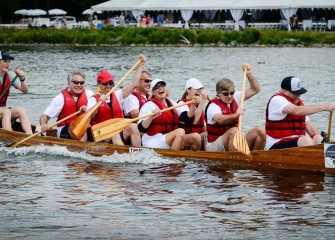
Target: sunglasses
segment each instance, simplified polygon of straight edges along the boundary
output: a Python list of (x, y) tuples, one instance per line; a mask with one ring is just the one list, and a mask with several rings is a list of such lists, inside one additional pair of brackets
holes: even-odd
[(229, 96), (229, 95), (233, 96), (235, 92), (233, 91), (231, 92), (222, 92), (220, 93), (224, 96)]
[(76, 85), (81, 84), (79, 85), (84, 85), (85, 83), (85, 81), (78, 81), (72, 80), (71, 82)]
[(99, 83), (102, 84), (104, 86), (111, 85), (109, 86), (114, 86), (114, 82), (112, 81), (110, 81), (106, 83)]
[(160, 84), (156, 85), (154, 88), (153, 86), (153, 91), (154, 91), (162, 87), (165, 87), (167, 85), (163, 84)]
[(140, 79), (142, 80), (146, 83), (151, 83), (153, 81), (150, 79)]

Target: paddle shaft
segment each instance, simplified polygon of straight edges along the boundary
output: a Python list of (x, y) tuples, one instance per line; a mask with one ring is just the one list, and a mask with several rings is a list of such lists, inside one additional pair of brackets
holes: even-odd
[(328, 126), (328, 130), (327, 134), (328, 142), (330, 142), (331, 133), (332, 123), (332, 119), (333, 111), (330, 111), (329, 119)]
[[(69, 133), (73, 139), (75, 139), (80, 140), (84, 135), (90, 123), (91, 118), (102, 102), (100, 99), (91, 109), (82, 116), (78, 117), (75, 121), (72, 122), (69, 128)], [(143, 60), (138, 60), (138, 62), (122, 77), (106, 95), (107, 97), (111, 95), (116, 88), (125, 80), (128, 76), (142, 61)]]
[[(195, 100), (191, 100), (180, 104), (177, 104), (177, 105), (166, 108), (163, 109), (158, 112), (162, 113), (176, 108), (192, 103), (195, 103)], [(149, 113), (144, 115), (143, 115), (139, 117), (132, 119), (133, 122), (138, 121), (138, 120), (152, 116), (156, 115), (154, 114), (156, 113)]]
[[(14, 148), (20, 145), (24, 142), (42, 133), (44, 131), (39, 131), (22, 140), (16, 143), (15, 143), (9, 147), (11, 147)], [(64, 121), (80, 113), (82, 111), (80, 110), (76, 112), (56, 122), (51, 125), (50, 124), (50, 128), (51, 128)]]
[(1, 93), (0, 97), (1, 99), (8, 90), (14, 83), (18, 77), (18, 75), (16, 75), (12, 80), (10, 83), (10, 85)]
[[(241, 94), (240, 107), (243, 107), (244, 106), (245, 92), (246, 79), (246, 75), (247, 69), (244, 69), (243, 79), (242, 86)], [(239, 114), (238, 129), (240, 131), (242, 131), (242, 124), (243, 114), (241, 114), (240, 116)]]
[[(114, 85), (114, 86), (106, 95), (107, 97), (111, 95), (114, 91), (128, 76), (142, 61), (143, 60), (139, 60), (123, 77)], [(98, 108), (101, 104), (102, 102), (100, 99), (95, 106), (87, 113), (90, 113), (92, 115)]]

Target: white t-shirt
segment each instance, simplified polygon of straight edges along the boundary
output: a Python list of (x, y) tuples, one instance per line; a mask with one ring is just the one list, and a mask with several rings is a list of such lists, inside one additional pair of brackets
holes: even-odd
[[(151, 101), (147, 101), (142, 107), (139, 113), (139, 116), (142, 116), (151, 113), (155, 109), (159, 109), (159, 108), (156, 104)], [(157, 136), (159, 138), (160, 138), (162, 134), (156, 134), (152, 136), (150, 136), (146, 133), (142, 136), (142, 140), (143, 146), (149, 147), (156, 147), (154, 146), (147, 146), (146, 143), (148, 141), (153, 139)], [(184, 106), (176, 108), (176, 110), (179, 117), (181, 113), (185, 111), (188, 111), (188, 109), (187, 105), (184, 105)], [(176, 101), (170, 100), (173, 106), (177, 105)], [(138, 123), (139, 123), (145, 120), (146, 118), (142, 119), (140, 119)]]
[[(269, 120), (281, 120), (283, 119), (288, 115), (282, 111), (288, 105), (292, 104), (292, 103), (282, 96), (274, 96), (271, 100), (269, 104), (268, 110), (269, 112)], [(270, 137), (272, 136), (267, 135), (265, 149), (268, 150), (272, 145), (281, 140), (282, 139), (277, 139)], [(309, 121), (309, 119), (307, 115), (305, 121)], [(293, 135), (289, 137), (295, 136), (299, 136), (297, 135)]]
[[(57, 118), (63, 108), (64, 104), (64, 97), (62, 93), (61, 93), (54, 97), (49, 105), (44, 112), (44, 114), (51, 118)], [(94, 93), (91, 90), (85, 89), (85, 93), (87, 98), (88, 101)], [(60, 126), (62, 127), (57, 127), (57, 136), (59, 137), (61, 130), (64, 126)], [(75, 101), (77, 101), (78, 97), (76, 97), (72, 96)]]
[[(219, 114), (217, 113), (222, 113), (221, 107), (214, 103), (211, 103), (207, 109), (207, 124), (215, 124), (215, 121), (213, 119), (214, 115)], [(239, 107), (240, 104), (241, 96), (241, 91), (236, 91), (234, 95), (234, 99), (237, 103)], [(208, 142), (208, 146), (209, 146), (213, 143)], [(230, 107), (230, 104), (227, 106)]]
[[(129, 117), (129, 113), (134, 110), (137, 109), (139, 109), (139, 101), (137, 97), (135, 95), (131, 94), (126, 98), (125, 97), (122, 107), (124, 111), (124, 115), (125, 117)], [(147, 96), (145, 95), (141, 95), (145, 98), (147, 98)]]
[[(12, 71), (8, 71), (9, 77), (11, 82), (15, 77), (16, 75), (16, 73)], [(18, 76), (12, 85), (12, 86), (16, 88), (16, 85), (19, 84), (20, 84), (20, 82), (19, 77)], [(1, 85), (4, 77), (4, 73), (2, 74), (0, 74), (0, 77)]]

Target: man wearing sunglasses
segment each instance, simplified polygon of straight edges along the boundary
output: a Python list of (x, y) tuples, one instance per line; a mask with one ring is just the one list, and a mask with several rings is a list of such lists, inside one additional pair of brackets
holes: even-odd
[[(78, 110), (82, 110), (81, 114), (85, 111), (89, 98), (94, 94), (91, 90), (85, 89), (85, 85), (86, 77), (84, 73), (80, 71), (72, 71), (68, 76), (67, 80), (68, 84), (67, 88), (63, 89), (60, 94), (59, 94), (53, 99), (40, 118), (41, 130), (44, 132), (48, 131), (50, 128), (47, 123), (52, 118), (58, 118), (57, 121), (59, 121), (64, 118), (78, 111)], [(70, 125), (78, 116), (74, 116), (62, 122), (57, 125), (57, 136), (61, 138), (72, 139), (68, 131)], [(87, 139), (87, 135), (85, 134), (82, 139), (84, 141)]]
[(134, 118), (138, 117), (139, 116), (139, 112), (144, 103), (148, 101), (151, 83), (152, 82), (151, 75), (152, 74), (147, 71), (142, 71), (141, 78), (139, 83), (135, 89), (124, 101), (123, 105), (124, 113), (125, 117)]
[(315, 125), (310, 120), (307, 116), (323, 111), (333, 111), (335, 108), (335, 103), (331, 103), (320, 105), (313, 105), (305, 106), (299, 95), (305, 94), (308, 91), (303, 87), (300, 79), (294, 76), (290, 76), (283, 79), (281, 83), (281, 89), (280, 93), (274, 94), (269, 100), (266, 111), (266, 127), (267, 139), (265, 149), (279, 149), (286, 148), (307, 146), (322, 143), (323, 138), (319, 133)]
[[(122, 106), (124, 99), (128, 97), (134, 90), (139, 83), (140, 82), (141, 74), (143, 70), (143, 66), (146, 60), (144, 55), (140, 54), (139, 57), (140, 63), (137, 68), (132, 82), (126, 85), (124, 88), (113, 91), (111, 95), (107, 97), (107, 93), (113, 88), (114, 84), (114, 78), (110, 72), (106, 71), (102, 71), (98, 74), (97, 79), (97, 84), (101, 91), (101, 94), (96, 94), (89, 99), (88, 106), (87, 110), (94, 106), (100, 101), (102, 102), (98, 108), (95, 114), (91, 120), (91, 126), (92, 126), (105, 121), (116, 118), (124, 118)], [(110, 142), (117, 145), (130, 145), (136, 147), (141, 147), (141, 137), (136, 123), (132, 123), (119, 134), (112, 137)], [(90, 135), (88, 140), (93, 140)]]
[[(208, 140), (208, 150), (216, 152), (223, 151), (237, 151), (233, 144), (233, 139), (236, 132), (237, 131), (239, 115), (243, 114), (246, 108), (242, 107), (239, 107), (241, 96), (241, 91), (235, 93), (234, 83), (230, 79), (224, 78), (217, 82), (216, 87), (217, 96), (210, 101), (206, 107), (205, 112), (205, 119), (207, 124)], [(251, 150), (260, 150), (264, 149), (266, 138), (265, 130), (262, 126), (257, 126), (249, 131), (246, 136), (246, 139)], [(255, 95), (260, 92), (260, 85), (252, 73), (252, 68), (247, 64), (243, 64), (241, 69), (247, 71), (246, 75), (250, 84), (249, 88), (245, 90), (245, 96), (244, 100), (248, 100)]]

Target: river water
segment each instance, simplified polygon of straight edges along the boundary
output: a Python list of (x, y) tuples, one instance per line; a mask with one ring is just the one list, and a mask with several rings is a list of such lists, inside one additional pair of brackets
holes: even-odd
[[(334, 239), (335, 207), (334, 203), (335, 179), (333, 174), (257, 169), (236, 169), (200, 161), (164, 158), (152, 152), (142, 152), (135, 156), (128, 154), (116, 154), (112, 156), (93, 157), (83, 153), (72, 153), (61, 147), (38, 146), (13, 149), (0, 147), (0, 213), (0, 239), (255, 239)], [(262, 89), (260, 94), (245, 102), (247, 110), (242, 122), (245, 131), (256, 125), (264, 125), (266, 103), (270, 96), (280, 90), (280, 80), (287, 76), (294, 75), (302, 79), (303, 85), (309, 91), (302, 97), (306, 104), (324, 103), (334, 100), (334, 48), (233, 48), (143, 47), (100, 47), (23, 46), (6, 48), (16, 57), (11, 66), (24, 68), (31, 92), (25, 95), (12, 90), (8, 105), (25, 106), (29, 113), (32, 123), (37, 124), (40, 116), (53, 97), (65, 87), (67, 74), (74, 69), (83, 69), (87, 76), (87, 88), (95, 89), (97, 71), (104, 69), (110, 70), (116, 79), (120, 79), (137, 61), (137, 55), (143, 52), (147, 57), (147, 69), (153, 73), (153, 77), (166, 80), (172, 99), (177, 100), (183, 94), (183, 85), (188, 78), (195, 77), (201, 80), (211, 96), (215, 95), (215, 82), (224, 76), (234, 80), (237, 91), (241, 88), (243, 73), (241, 69), (242, 62), (251, 64)], [(321, 112), (310, 117), (320, 129), (327, 132), (329, 113)], [(131, 81), (131, 76), (125, 82)]]

